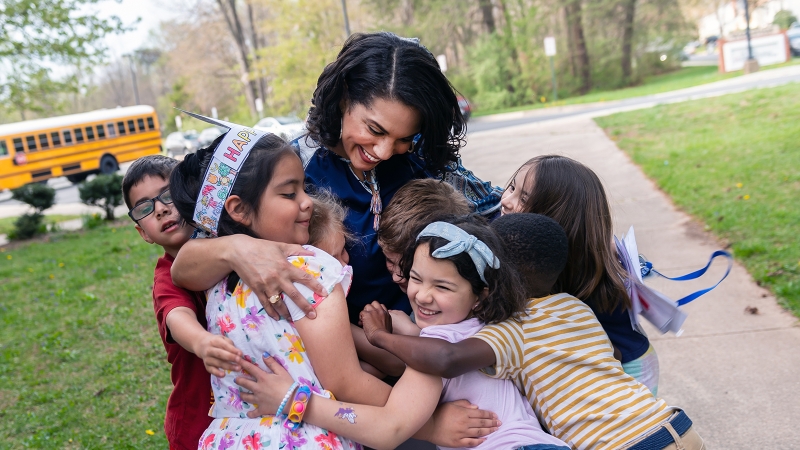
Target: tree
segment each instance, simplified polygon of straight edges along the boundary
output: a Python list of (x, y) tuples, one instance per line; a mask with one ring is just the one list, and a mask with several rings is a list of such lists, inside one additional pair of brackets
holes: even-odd
[(118, 174), (112, 174), (108, 175), (98, 175), (92, 180), (79, 184), (79, 195), (82, 202), (91, 206), (97, 206), (103, 208), (106, 214), (105, 219), (111, 221), (115, 219), (114, 212), (114, 208), (122, 204), (122, 176)]
[(74, 79), (53, 80), (48, 64), (78, 65), (99, 62), (104, 56), (105, 49), (102, 44), (102, 38), (108, 34), (126, 30), (119, 18), (101, 19), (85, 8), (101, 0), (4, 0), (0, 9), (0, 64), (9, 70), (10, 75), (0, 76), (0, 102), (5, 108), (17, 110), (24, 121), (26, 111), (43, 112), (52, 107), (52, 97), (59, 92), (76, 92), (78, 87)]
[(623, 83), (629, 84), (631, 79), (632, 47), (635, 14), (636, 8), (636, 0), (622, 0), (622, 6), (624, 13), (623, 25), (622, 48), (621, 67), (622, 71)]
[(570, 46), (570, 50), (573, 69), (573, 73), (579, 80), (579, 92), (583, 94), (589, 91), (591, 87), (591, 73), (589, 57), (584, 36), (581, 0), (568, 0), (564, 6), (568, 32), (567, 33)]
[(32, 183), (23, 186), (12, 191), (12, 199), (25, 203), (33, 208), (35, 212), (23, 214), (15, 221), (13, 229), (10, 236), (13, 239), (28, 239), (33, 237), (38, 234), (42, 234), (46, 232), (46, 227), (43, 223), (43, 211), (53, 206), (55, 197), (55, 190), (47, 185), (38, 183)]

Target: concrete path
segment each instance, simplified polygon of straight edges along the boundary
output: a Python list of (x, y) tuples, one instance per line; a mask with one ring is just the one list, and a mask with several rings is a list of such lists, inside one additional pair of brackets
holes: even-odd
[[(714, 291), (684, 307), (689, 316), (682, 337), (664, 336), (649, 327), (648, 333), (659, 355), (661, 366), (660, 395), (671, 404), (683, 407), (694, 421), (709, 449), (800, 449), (800, 327), (797, 319), (782, 309), (771, 294), (757, 285), (742, 266), (735, 264), (730, 276)], [(616, 232), (619, 236), (634, 224), (640, 250), (665, 274), (682, 274), (705, 265), (712, 251), (723, 247), (696, 222), (675, 208), (670, 199), (656, 187), (604, 133), (589, 117), (575, 117), (470, 134), (467, 146), (462, 152), (465, 165), (483, 179), (503, 185), (520, 165), (533, 156), (544, 154), (560, 154), (579, 160), (593, 169), (603, 181), (612, 202)], [(720, 261), (700, 283), (691, 282), (677, 283), (658, 280), (647, 282), (674, 299), (712, 283), (724, 272), (725, 264)], [(758, 315), (746, 313), (745, 307), (757, 307)]]

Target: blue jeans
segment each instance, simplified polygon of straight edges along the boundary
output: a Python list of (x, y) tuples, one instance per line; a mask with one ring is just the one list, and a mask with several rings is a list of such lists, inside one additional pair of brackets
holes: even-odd
[(553, 444), (535, 444), (533, 445), (529, 445), (522, 447), (520, 447), (516, 450), (570, 450), (570, 447), (551, 445)]

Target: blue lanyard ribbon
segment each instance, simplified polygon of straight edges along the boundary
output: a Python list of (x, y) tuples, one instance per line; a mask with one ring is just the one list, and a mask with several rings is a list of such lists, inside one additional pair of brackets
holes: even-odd
[(654, 274), (673, 281), (684, 281), (696, 279), (705, 274), (711, 265), (714, 259), (723, 255), (728, 261), (728, 266), (726, 272), (718, 282), (709, 288), (699, 290), (680, 299), (676, 302), (678, 306), (682, 306), (713, 290), (716, 287), (727, 277), (731, 270), (733, 261), (732, 255), (728, 252), (723, 250), (716, 250), (711, 256), (706, 266), (700, 269), (681, 276), (673, 277), (666, 276), (655, 269), (652, 263), (648, 261), (641, 255), (639, 256), (640, 260), (640, 269), (643, 278), (649, 275)]

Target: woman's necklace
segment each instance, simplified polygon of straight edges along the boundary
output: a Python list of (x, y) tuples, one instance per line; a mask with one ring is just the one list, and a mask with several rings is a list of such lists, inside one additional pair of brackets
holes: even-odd
[(357, 175), (350, 160), (340, 156), (339, 157), (342, 161), (346, 163), (351, 172), (359, 182), (372, 196), (370, 207), (371, 212), (374, 216), (373, 221), (373, 228), (377, 233), (380, 223), (380, 218), (382, 211), (382, 203), (380, 195), (380, 186), (377, 180), (376, 169), (374, 168), (370, 170), (362, 172), (363, 179)]

